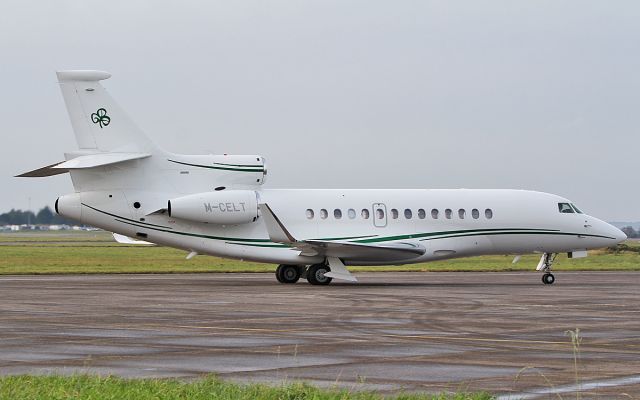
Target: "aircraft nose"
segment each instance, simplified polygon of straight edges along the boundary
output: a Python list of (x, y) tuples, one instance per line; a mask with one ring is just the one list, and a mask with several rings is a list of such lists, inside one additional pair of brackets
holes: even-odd
[(615, 243), (619, 243), (627, 239), (627, 235), (622, 231), (618, 228), (606, 222), (593, 217), (590, 217), (586, 226), (593, 226), (594, 232), (607, 238), (607, 239), (615, 241)]
[(617, 243), (619, 243), (627, 239), (627, 236), (623, 231), (612, 225), (610, 225), (612, 229), (613, 235), (614, 236)]

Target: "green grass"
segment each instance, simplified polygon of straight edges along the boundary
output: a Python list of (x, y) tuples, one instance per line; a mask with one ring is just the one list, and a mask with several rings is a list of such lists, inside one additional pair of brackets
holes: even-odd
[(212, 376), (189, 382), (172, 379), (128, 379), (82, 375), (70, 376), (40, 376), (23, 375), (0, 377), (0, 399), (19, 399), (23, 400), (40, 399), (84, 399), (91, 400), (114, 399), (143, 400), (148, 399), (159, 400), (180, 399), (197, 400), (201, 399), (214, 400), (221, 399), (246, 400), (314, 400), (353, 399), (362, 400), (387, 399), (420, 400), (424, 399), (443, 400), (447, 399), (464, 400), (479, 400), (492, 399), (490, 395), (482, 393), (476, 394), (467, 393), (430, 395), (426, 394), (401, 394), (388, 397), (374, 392), (352, 391), (333, 389), (322, 389), (301, 383), (297, 383), (280, 386), (273, 386), (253, 384), (246, 385), (224, 382)]
[[(276, 266), (272, 264), (264, 264), (206, 256), (198, 256), (189, 261), (185, 260), (187, 252), (164, 247), (122, 245), (114, 242), (110, 234), (103, 232), (71, 232), (69, 233), (8, 233), (0, 234), (0, 274), (109, 273), (186, 273), (209, 272), (273, 272)], [(539, 255), (526, 255), (516, 264), (512, 264), (513, 256), (487, 256), (457, 259), (411, 265), (376, 267), (351, 267), (352, 271), (534, 271), (539, 259)], [(558, 257), (553, 270), (563, 271), (572, 270), (640, 270), (640, 241), (629, 241), (619, 246), (617, 251), (606, 250), (592, 251), (588, 258), (576, 259), (568, 259), (565, 254)]]

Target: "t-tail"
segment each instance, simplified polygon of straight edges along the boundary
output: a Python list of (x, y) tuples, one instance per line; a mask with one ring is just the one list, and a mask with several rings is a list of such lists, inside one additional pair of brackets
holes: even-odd
[(168, 205), (173, 200), (175, 212), (180, 212), (179, 206), (185, 202), (182, 198), (196, 194), (206, 199), (214, 196), (216, 201), (221, 195), (220, 190), (225, 190), (228, 196), (237, 195), (256, 198), (256, 189), (265, 182), (266, 170), (264, 157), (252, 155), (180, 155), (165, 151), (151, 141), (109, 94), (100, 82), (111, 77), (109, 73), (101, 71), (73, 70), (56, 72), (78, 147), (76, 150), (65, 153), (65, 160), (18, 175), (20, 177), (43, 177), (70, 172), (75, 193), (63, 196), (56, 201), (56, 212), (80, 221), (89, 204), (99, 204), (102, 210), (119, 209), (128, 209), (127, 216), (139, 219), (155, 212), (170, 212)]

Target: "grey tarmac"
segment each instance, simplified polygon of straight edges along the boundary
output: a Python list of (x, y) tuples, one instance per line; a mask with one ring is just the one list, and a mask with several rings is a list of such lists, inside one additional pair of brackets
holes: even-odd
[(5, 276), (0, 278), (0, 374), (86, 373), (111, 374), (127, 377), (175, 377), (191, 379), (210, 372), (234, 381), (279, 383), (302, 380), (321, 386), (376, 390), (380, 392), (482, 390), (515, 398), (557, 398), (576, 391), (573, 347), (566, 331), (579, 328), (582, 336), (578, 365), (579, 387), (585, 387), (583, 396), (640, 398), (640, 272), (559, 272), (555, 285), (544, 285), (536, 273), (360, 273), (356, 284), (335, 282), (328, 286), (312, 286), (303, 281), (293, 285), (278, 284), (272, 274), (77, 275)]

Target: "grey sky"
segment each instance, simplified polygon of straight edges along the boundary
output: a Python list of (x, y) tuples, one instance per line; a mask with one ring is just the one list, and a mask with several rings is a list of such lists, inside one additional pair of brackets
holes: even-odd
[(36, 179), (11, 178), (15, 174), (61, 160), (64, 151), (76, 147), (55, 77), (54, 70), (87, 68), (107, 70), (114, 76), (103, 84), (147, 133), (165, 149), (186, 153), (262, 154), (270, 166), (267, 187), (524, 188), (551, 192), (570, 198), (589, 213), (608, 220), (640, 220), (638, 173), (640, 134), (640, 2), (634, 1), (214, 1), (31, 1), (3, 0), (0, 4), (0, 126), (3, 142), (0, 152), (0, 211), (26, 207), (29, 196), (35, 209), (53, 202), (58, 195), (73, 191), (68, 176)]

